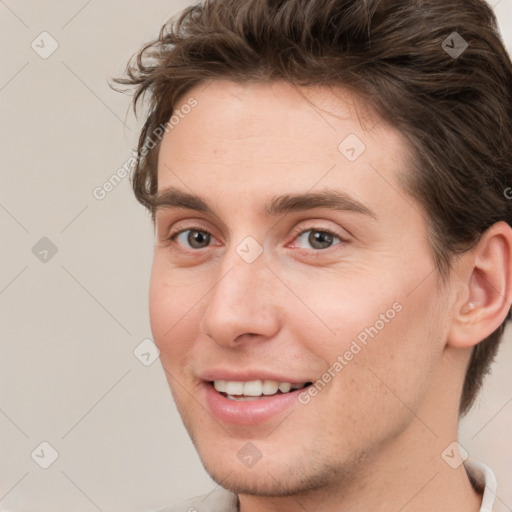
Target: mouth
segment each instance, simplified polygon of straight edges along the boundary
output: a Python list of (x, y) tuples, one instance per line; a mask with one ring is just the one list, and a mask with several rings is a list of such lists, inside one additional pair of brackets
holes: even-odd
[(219, 423), (244, 426), (255, 426), (278, 420), (286, 411), (294, 408), (301, 407), (300, 395), (309, 386), (313, 385), (313, 381), (308, 381), (306, 376), (293, 378), (263, 370), (245, 368), (236, 370), (225, 369), (213, 369), (200, 375), (202, 394), (202, 400), (210, 414)]
[(289, 394), (312, 385), (312, 382), (297, 383), (285, 382), (280, 382), (273, 380), (268, 380), (239, 381), (216, 380), (210, 381), (210, 385), (221, 395), (230, 400), (235, 401), (251, 401), (262, 400), (279, 395)]

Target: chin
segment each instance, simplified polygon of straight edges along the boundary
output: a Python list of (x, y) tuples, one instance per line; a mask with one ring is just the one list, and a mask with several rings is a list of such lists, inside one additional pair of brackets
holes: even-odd
[(325, 480), (323, 479), (315, 484), (310, 480), (295, 476), (284, 475), (277, 470), (273, 471), (267, 468), (263, 467), (259, 469), (254, 468), (241, 470), (233, 468), (231, 472), (226, 473), (225, 470), (219, 471), (210, 468), (203, 463), (206, 470), (212, 479), (222, 487), (238, 494), (244, 494), (257, 496), (274, 497), (282, 497), (296, 495), (325, 485)]
[(348, 478), (350, 472), (346, 471), (352, 464), (333, 464), (333, 460), (328, 456), (323, 456), (319, 453), (307, 450), (302, 446), (297, 446), (297, 451), (292, 449), (286, 454), (276, 450), (269, 450), (251, 467), (247, 467), (235, 456), (228, 456), (229, 450), (223, 448), (222, 443), (207, 443), (208, 449), (202, 450), (201, 444), (192, 439), (204, 468), (213, 480), (222, 487), (235, 493), (266, 497), (283, 497), (312, 492), (333, 485), (339, 485), (344, 479), (344, 475)]

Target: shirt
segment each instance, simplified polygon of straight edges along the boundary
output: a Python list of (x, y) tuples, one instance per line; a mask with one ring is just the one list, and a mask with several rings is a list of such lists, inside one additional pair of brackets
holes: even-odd
[[(208, 494), (196, 497), (176, 505), (158, 510), (157, 512), (239, 512), (239, 504), (237, 495), (220, 487)], [(497, 482), (493, 471), (487, 466), (475, 460), (468, 459), (463, 463), (467, 472), (471, 483), (477, 492), (481, 494), (483, 491), (483, 497), (481, 507), (479, 512), (502, 512), (496, 501)]]

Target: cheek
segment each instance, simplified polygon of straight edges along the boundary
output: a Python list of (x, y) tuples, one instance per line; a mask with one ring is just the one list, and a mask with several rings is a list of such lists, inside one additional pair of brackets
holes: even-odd
[(172, 288), (167, 288), (165, 276), (161, 270), (156, 258), (153, 264), (150, 281), (149, 294), (149, 312), (151, 328), (154, 338), (155, 344), (160, 345), (165, 335), (166, 331), (172, 327), (173, 323), (172, 314), (173, 308), (172, 306), (175, 302), (175, 298), (172, 292)]
[[(184, 351), (185, 347), (192, 345), (192, 337), (196, 334), (190, 331), (192, 325), (198, 326), (200, 319), (198, 315), (198, 305), (201, 295), (196, 287), (187, 286), (187, 282), (178, 281), (165, 266), (155, 258), (151, 275), (149, 291), (149, 312), (151, 328), (154, 340), (160, 351), (163, 362), (171, 361), (175, 366), (180, 359), (180, 352)], [(180, 343), (175, 342), (178, 338)]]
[(426, 282), (423, 287), (410, 294), (397, 290), (395, 295), (382, 299), (381, 293), (378, 300), (369, 300), (370, 304), (359, 303), (365, 315), (352, 308), (346, 326), (339, 327), (344, 333), (337, 353), (343, 355), (344, 367), (336, 384), (337, 394), (342, 405), (351, 409), (355, 417), (359, 406), (372, 413), (374, 419), (394, 417), (399, 421), (409, 422), (409, 408), (416, 410), (420, 408), (443, 352), (445, 332), (445, 323), (443, 319), (443, 305), (438, 299), (437, 288)]
[[(368, 272), (352, 272), (334, 276), (329, 275), (319, 278), (314, 285), (309, 283), (302, 288), (307, 291), (301, 296), (301, 301), (308, 306), (311, 314), (306, 315), (302, 307), (302, 317), (317, 318), (316, 327), (320, 329), (324, 335), (314, 337), (314, 344), (315, 350), (326, 351), (336, 351), (334, 357), (348, 349), (352, 341), (357, 339), (363, 344), (370, 336), (369, 331), (373, 333), (385, 330), (400, 315), (401, 305), (400, 291), (395, 287), (382, 284)], [(298, 303), (297, 308), (302, 305)]]
[(356, 382), (358, 387), (373, 386), (372, 381), (379, 383), (378, 377), (405, 396), (409, 396), (408, 390), (420, 389), (427, 381), (437, 361), (442, 355), (443, 341), (446, 331), (444, 320), (447, 308), (433, 275), (418, 286), (418, 275), (425, 275), (418, 270), (407, 275), (396, 267), (393, 272), (389, 271), (378, 275), (352, 275), (343, 281), (319, 282), (317, 287), (307, 287), (308, 293), (303, 295), (303, 302), (308, 304), (319, 320), (314, 324), (303, 320), (297, 325), (302, 327), (295, 335), (307, 343), (309, 351), (325, 361), (325, 370), (332, 369), (331, 373), (344, 373), (349, 382)]

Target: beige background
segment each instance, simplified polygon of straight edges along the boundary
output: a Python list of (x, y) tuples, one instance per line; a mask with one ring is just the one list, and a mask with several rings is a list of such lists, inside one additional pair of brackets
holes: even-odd
[[(126, 178), (100, 201), (92, 193), (129, 160), (140, 124), (127, 111), (129, 99), (108, 89), (107, 78), (121, 74), (128, 58), (142, 43), (154, 37), (162, 24), (190, 1), (83, 0), (42, 2), (31, 0), (0, 0), (0, 107), (2, 143), (0, 205), (1, 264), (0, 269), (0, 511), (144, 512), (214, 489), (215, 484), (207, 477), (176, 413), (158, 360), (146, 367), (132, 352), (146, 338), (151, 338), (147, 309), (147, 296), (153, 240), (150, 219), (134, 199)], [(462, 425), (461, 442), (473, 457), (489, 464), (499, 477), (499, 497), (512, 511), (512, 334), (511, 329), (476, 409)], [(507, 46), (512, 50), (512, 0), (494, 0)], [(51, 463), (51, 449), (40, 443), (49, 442), (59, 456), (47, 470), (39, 466)], [(58, 43), (56, 51), (46, 58), (40, 57), (51, 50)]]

